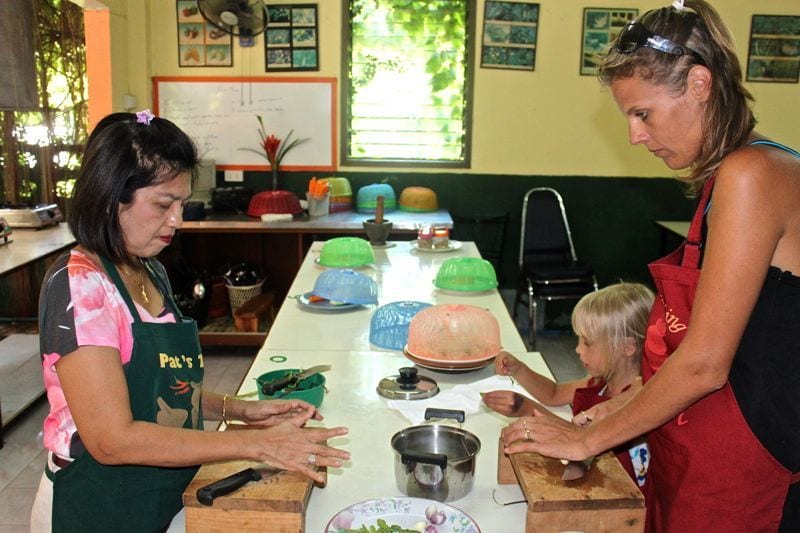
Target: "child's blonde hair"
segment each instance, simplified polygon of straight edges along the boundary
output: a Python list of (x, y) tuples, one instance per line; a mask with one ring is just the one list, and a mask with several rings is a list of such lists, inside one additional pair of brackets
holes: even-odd
[(634, 361), (640, 362), (650, 310), (654, 301), (654, 293), (643, 284), (622, 282), (587, 294), (576, 305), (572, 314), (572, 326), (576, 335), (583, 337), (591, 342), (602, 342), (607, 359), (611, 354), (619, 354), (624, 348), (626, 339), (631, 338), (635, 343)]

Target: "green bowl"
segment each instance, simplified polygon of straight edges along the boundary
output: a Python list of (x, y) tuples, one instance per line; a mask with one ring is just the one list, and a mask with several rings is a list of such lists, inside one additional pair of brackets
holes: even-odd
[(447, 259), (442, 264), (433, 283), (437, 288), (456, 291), (474, 292), (491, 290), (498, 286), (498, 280), (493, 265), (485, 259), (469, 257)]
[(338, 237), (330, 239), (323, 244), (318, 261), (320, 265), (329, 267), (346, 268), (352, 268), (364, 266), (375, 262), (374, 254), (369, 242), (365, 239), (356, 237)]
[(313, 375), (299, 381), (293, 390), (285, 389), (281, 390), (270, 396), (266, 395), (262, 392), (262, 385), (267, 382), (271, 382), (282, 378), (288, 375), (301, 372), (301, 369), (284, 369), (267, 372), (256, 378), (259, 399), (264, 400), (283, 399), (281, 400), (293, 399), (297, 399), (305, 401), (319, 408), (324, 398), (326, 380), (324, 375), (320, 373)]

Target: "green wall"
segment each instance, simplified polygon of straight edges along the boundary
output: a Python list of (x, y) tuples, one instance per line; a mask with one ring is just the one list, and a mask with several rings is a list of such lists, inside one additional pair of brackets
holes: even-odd
[[(335, 174), (349, 178), (355, 197), (358, 187), (384, 181), (392, 185), (397, 195), (407, 186), (423, 186), (435, 190), (441, 207), (458, 214), (495, 214), (510, 213), (511, 219), (506, 239), (502, 274), (504, 288), (514, 288), (517, 272), (523, 195), (532, 187), (551, 187), (559, 191), (563, 197), (578, 257), (593, 265), (602, 286), (620, 280), (650, 282), (646, 264), (660, 256), (660, 233), (654, 224), (654, 220), (689, 220), (694, 202), (684, 196), (682, 187), (677, 180), (668, 178), (598, 178), (592, 177), (495, 175), (446, 173), (388, 173), (340, 171)], [(304, 197), (311, 173), (284, 173), (281, 177), (280, 187)], [(244, 185), (256, 191), (267, 189), (270, 178), (267, 173), (247, 172)]]

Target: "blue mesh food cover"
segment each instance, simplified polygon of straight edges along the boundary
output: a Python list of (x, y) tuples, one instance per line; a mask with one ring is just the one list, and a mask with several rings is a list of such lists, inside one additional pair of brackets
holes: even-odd
[(384, 348), (396, 350), (402, 350), (406, 344), (411, 320), (419, 311), (432, 305), (432, 304), (416, 301), (397, 301), (378, 307), (371, 318), (369, 339), (371, 344)]
[(312, 293), (317, 296), (332, 301), (360, 305), (378, 304), (377, 294), (378, 290), (376, 282), (368, 276), (350, 269), (332, 269), (321, 272), (316, 281)]

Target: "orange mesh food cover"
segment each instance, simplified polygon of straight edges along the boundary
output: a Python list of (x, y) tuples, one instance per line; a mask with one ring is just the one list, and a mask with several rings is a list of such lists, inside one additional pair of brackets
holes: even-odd
[(498, 353), (501, 349), (499, 326), (497, 320), (489, 311), (472, 305), (454, 304), (441, 304), (424, 309), (417, 313), (410, 322), (407, 349), (413, 355), (424, 358), (447, 360), (467, 360), (488, 357)]

